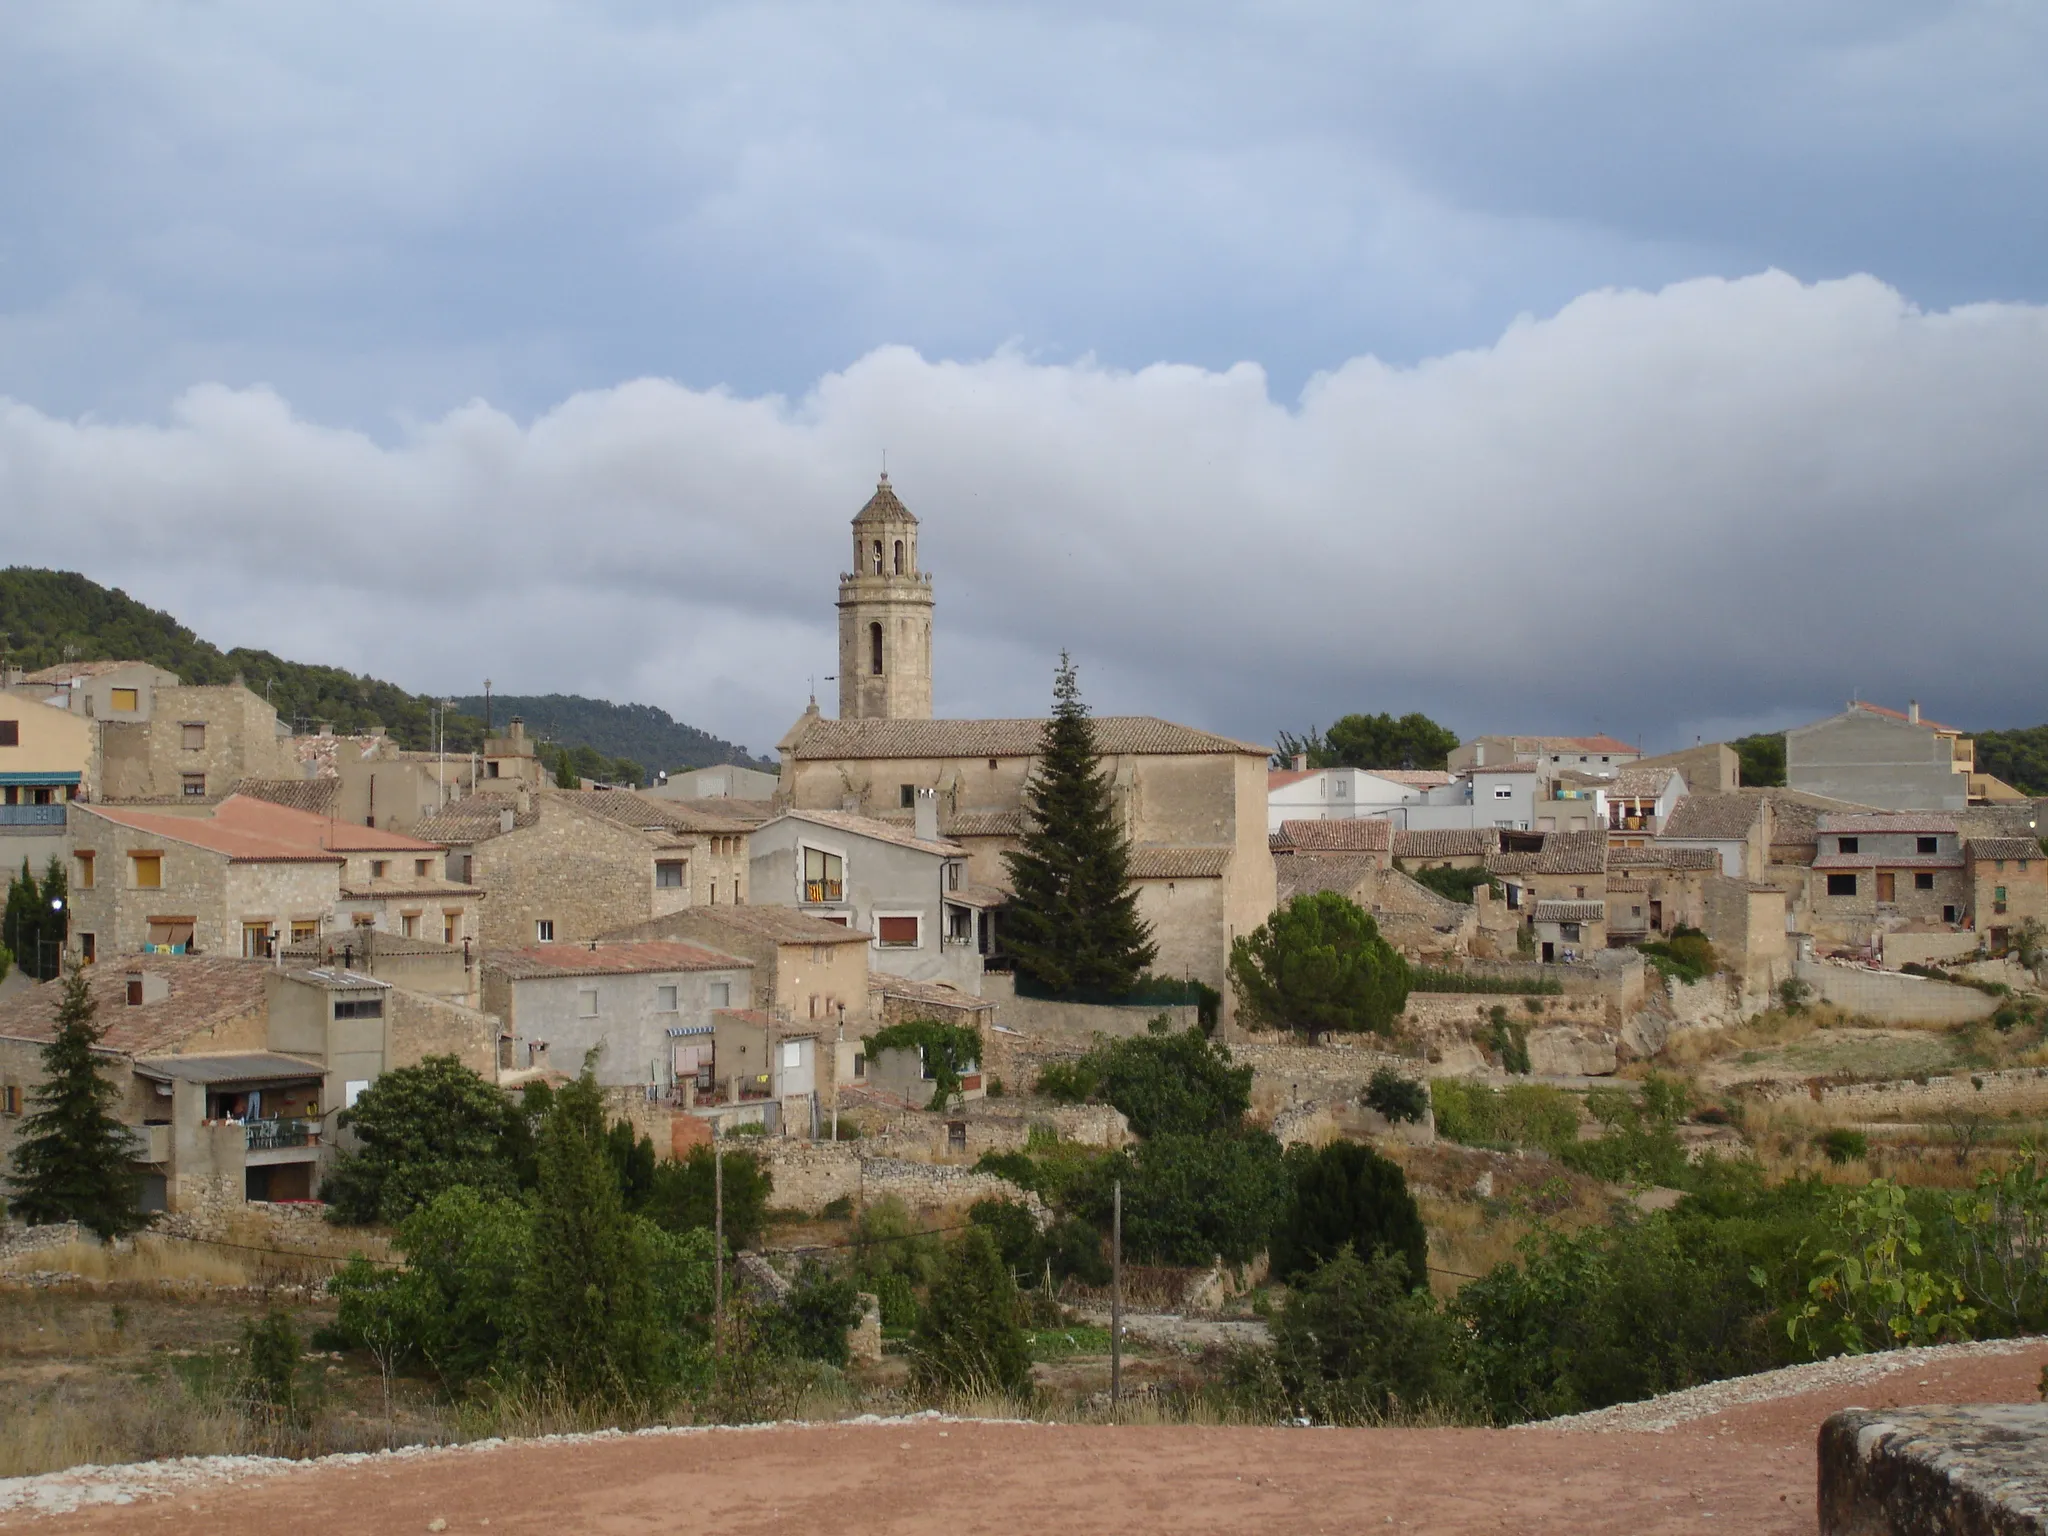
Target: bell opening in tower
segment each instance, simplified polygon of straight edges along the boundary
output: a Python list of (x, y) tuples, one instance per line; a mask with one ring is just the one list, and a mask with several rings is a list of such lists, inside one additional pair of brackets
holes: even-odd
[(869, 629), (871, 660), (871, 674), (875, 676), (884, 675), (883, 650), (884, 646), (883, 627), (878, 621), (870, 624)]

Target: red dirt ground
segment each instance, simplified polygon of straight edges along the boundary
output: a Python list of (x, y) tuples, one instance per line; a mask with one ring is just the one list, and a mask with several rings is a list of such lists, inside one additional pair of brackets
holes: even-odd
[(1327, 1430), (1100, 1427), (941, 1422), (806, 1427), (516, 1445), (354, 1466), (321, 1465), (143, 1503), (58, 1516), (0, 1518), (0, 1526), (47, 1532), (145, 1532), (176, 1536), (313, 1528), (326, 1536), (428, 1531), (510, 1533), (803, 1533), (971, 1536), (1053, 1531), (1057, 1536), (1398, 1531), (1644, 1536), (1664, 1532), (1813, 1533), (1816, 1428), (1836, 1407), (2036, 1399), (2045, 1350), (2010, 1356), (1924, 1364), (1856, 1385), (1743, 1406), (1659, 1433), (1557, 1430)]

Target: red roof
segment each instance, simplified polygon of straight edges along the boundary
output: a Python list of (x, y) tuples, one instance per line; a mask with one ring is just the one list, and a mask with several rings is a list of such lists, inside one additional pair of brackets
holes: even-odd
[(95, 804), (73, 806), (73, 811), (96, 815), (112, 823), (157, 837), (217, 852), (236, 862), (345, 862), (341, 854), (299, 841), (288, 841), (235, 826), (224, 826), (210, 816), (185, 816), (168, 813), (155, 813)]
[(1297, 770), (1269, 770), (1268, 777), (1269, 792), (1314, 776), (1323, 771), (1319, 769)]
[(346, 851), (443, 852), (442, 845), (309, 812), (261, 798), (237, 794), (222, 801), (214, 810), (213, 819), (220, 825), (327, 850)]
[(515, 980), (581, 974), (626, 974), (679, 971), (753, 969), (753, 961), (677, 941), (611, 942), (542, 944), (514, 950), (490, 951), (485, 964)]
[(1286, 844), (1298, 850), (1318, 852), (1387, 852), (1391, 846), (1393, 828), (1390, 821), (1381, 817), (1316, 820), (1287, 820), (1282, 823), (1281, 835)]
[(1851, 701), (1851, 708), (1918, 725), (1939, 732), (1950, 732), (1960, 735), (1965, 733), (1960, 728), (1944, 725), (1922, 716), (1916, 723), (1908, 713), (1865, 701)]
[(1638, 747), (1604, 734), (1586, 737), (1566, 738), (1575, 746), (1588, 753), (1614, 754), (1619, 753), (1640, 753)]

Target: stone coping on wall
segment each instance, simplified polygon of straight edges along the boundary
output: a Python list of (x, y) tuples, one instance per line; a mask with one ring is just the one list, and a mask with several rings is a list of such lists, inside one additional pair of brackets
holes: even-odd
[(1818, 1514), (1821, 1536), (1863, 1536), (1872, 1533), (1949, 1532), (1999, 1536), (2048, 1535), (2048, 1404), (1969, 1404), (1885, 1409), (1850, 1408), (1828, 1417), (1818, 1433)]

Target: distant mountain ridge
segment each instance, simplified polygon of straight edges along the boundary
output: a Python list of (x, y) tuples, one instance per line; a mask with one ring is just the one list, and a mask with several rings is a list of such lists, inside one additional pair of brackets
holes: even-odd
[[(413, 693), (386, 681), (327, 666), (287, 661), (267, 651), (244, 648), (221, 650), (169, 615), (77, 573), (29, 567), (0, 568), (0, 667), (36, 670), (71, 660), (132, 659), (167, 668), (191, 685), (226, 684), (239, 678), (273, 705), (281, 718), (298, 731), (314, 731), (323, 721), (346, 735), (379, 725), (404, 747), (425, 751), (434, 745), (434, 695)], [(561, 695), (493, 699), (493, 716), (500, 729), (515, 712), (555, 747), (572, 750), (587, 776), (625, 778), (629, 768), (672, 771), (726, 762), (759, 765), (743, 748), (673, 719), (658, 708)], [(482, 699), (459, 700), (445, 720), (445, 745), (453, 753), (482, 747)], [(594, 757), (609, 760), (597, 772)]]

